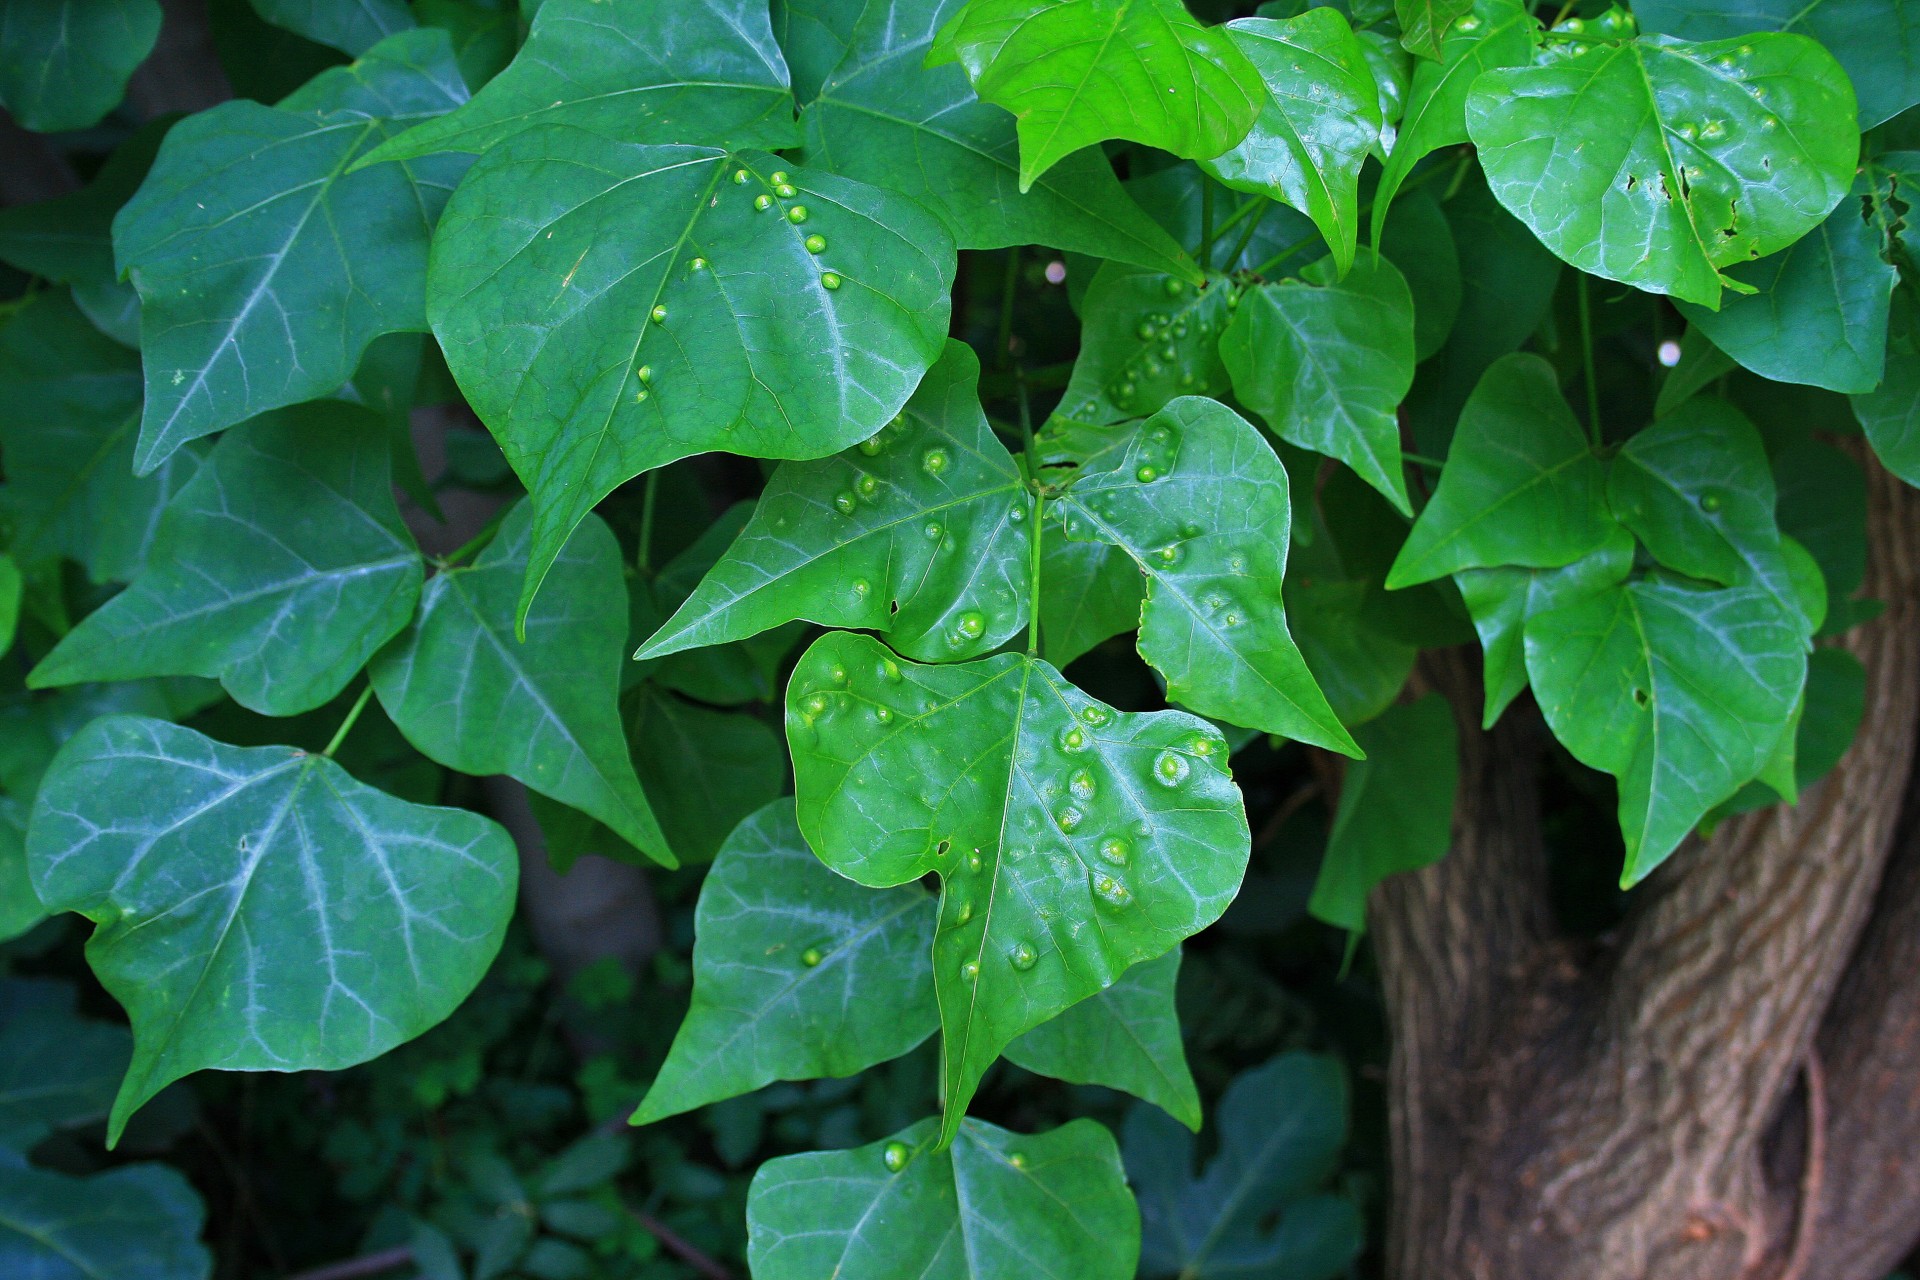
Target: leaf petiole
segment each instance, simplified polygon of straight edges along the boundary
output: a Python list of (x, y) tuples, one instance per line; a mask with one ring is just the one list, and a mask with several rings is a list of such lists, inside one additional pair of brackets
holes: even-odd
[(363, 688), (344, 719), (321, 754), (324, 758), (332, 759), (357, 721), (373, 693), (373, 685), (369, 682)]

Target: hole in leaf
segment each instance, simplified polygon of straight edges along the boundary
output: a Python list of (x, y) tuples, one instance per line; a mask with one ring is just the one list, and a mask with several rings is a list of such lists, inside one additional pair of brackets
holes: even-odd
[(1631, 694), (1636, 705), (1644, 710), (1651, 704), (1651, 696), (1647, 690), (1640, 688), (1634, 688)]

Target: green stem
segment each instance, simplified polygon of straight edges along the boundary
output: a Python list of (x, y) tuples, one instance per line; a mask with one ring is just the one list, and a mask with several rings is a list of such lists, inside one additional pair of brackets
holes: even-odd
[(1444, 468), (1444, 461), (1402, 449), (1402, 456), (1405, 461), (1412, 464), (1438, 471)]
[(1036, 659), (1039, 655), (1040, 596), (1044, 495), (1040, 475), (1040, 462), (1032, 424), (1030, 402), (1026, 386), (1023, 379), (1019, 385), (1020, 425), (1029, 486), (1032, 495), (1029, 533), (1029, 570), (1030, 584), (1027, 656)]
[(332, 759), (363, 711), (374, 691), (370, 682), (364, 687), (343, 721), (321, 754), (328, 759)]
[(504, 507), (491, 517), (478, 533), (451, 553), (436, 560), (436, 564), (443, 569), (454, 567), (467, 557), (482, 547), (494, 537), (505, 518), (509, 508)]
[(1203, 180), (1201, 199), (1200, 252), (1197, 256), (1202, 271), (1210, 271), (1212, 264), (1212, 251), (1214, 239), (1214, 189), (1211, 181)]
[(1590, 437), (1595, 448), (1599, 448), (1603, 442), (1600, 420), (1598, 387), (1596, 378), (1589, 296), (1588, 278), (1585, 272), (1577, 272), (1577, 284), (1584, 378), (1589, 419), (1588, 424)]
[(1006, 368), (1011, 358), (1011, 343), (1014, 301), (1016, 293), (1018, 268), (1020, 264), (1020, 250), (1017, 246), (1009, 249), (1001, 299), (996, 341), (994, 368), (998, 370)]
[(651, 576), (651, 550), (656, 510), (659, 470), (655, 469), (646, 475), (636, 560), (637, 568), (642, 576)]
[(1253, 237), (1271, 206), (1272, 202), (1264, 198), (1256, 198), (1243, 208), (1258, 208), (1258, 216), (1251, 218), (1226, 261), (1228, 269), (1238, 262), (1249, 246)]

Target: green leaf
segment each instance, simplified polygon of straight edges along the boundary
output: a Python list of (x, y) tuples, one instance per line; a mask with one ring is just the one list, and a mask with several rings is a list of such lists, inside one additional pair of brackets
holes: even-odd
[(771, 31), (766, 5), (751, 0), (547, 0), (534, 18), (530, 35), (511, 64), (458, 110), (420, 124), (358, 161), (363, 166), (448, 152), (483, 153), (516, 134), (546, 124), (569, 124), (621, 141), (783, 148), (797, 144), (787, 68)]
[(599, 499), (633, 476), (687, 455), (719, 449), (765, 458), (818, 458), (869, 438), (897, 413), (944, 348), (955, 259), (951, 239), (934, 216), (903, 196), (824, 173), (785, 169), (769, 154), (617, 143), (577, 128), (550, 126), (519, 134), (488, 152), (466, 178), (441, 222), (429, 285), (429, 311), (451, 370), (534, 497), (534, 543), (522, 613), (566, 536)]
[(1101, 264), (1089, 284), (1081, 309), (1087, 318), (1069, 385), (1055, 413), (1082, 423), (1106, 424), (1149, 415), (1183, 394), (1221, 395), (1227, 390), (1227, 375), (1219, 354), (1220, 335), (1227, 329), (1239, 290), (1224, 276), (1210, 276), (1198, 290), (1176, 277), (1112, 262)]
[(1804, 37), (1763, 33), (1739, 40), (1692, 44), (1657, 37), (1591, 45), (1542, 65), (1489, 72), (1475, 82), (1467, 104), (1468, 128), (1493, 193), (1562, 259), (1593, 274), (1715, 309), (1721, 302), (1723, 268), (1780, 251), (1817, 225), (1840, 201), (1851, 184), (1859, 146), (1851, 91), (1844, 72), (1822, 48)]
[(1818, 40), (1844, 67), (1858, 99), (1860, 125), (1864, 129), (1889, 119), (1920, 100), (1920, 12), (1900, 0), (1719, 0), (1637, 0), (1633, 12), (1645, 29), (1692, 40), (1735, 39), (1756, 31), (1791, 31)]
[(882, 1142), (847, 1151), (787, 1156), (765, 1163), (754, 1177), (748, 1200), (748, 1261), (756, 1280), (896, 1280), (907, 1275), (932, 1280), (995, 1280), (1016, 1276), (1054, 1276), (1085, 1280), (1132, 1280), (1139, 1251), (1139, 1220), (1111, 1134), (1096, 1122), (1081, 1119), (1039, 1136), (1019, 1135), (970, 1118), (959, 1124), (951, 1147), (937, 1150), (938, 1122), (930, 1117)]
[(13, 524), (10, 550), (23, 569), (60, 555), (80, 562), (93, 582), (130, 581), (146, 563), (160, 512), (199, 466), (199, 450), (182, 450), (147, 477), (135, 477), (132, 463), (141, 405), (139, 357), (97, 331), (62, 292), (36, 295), (0, 332), (0, 448), (7, 478), (0, 505)]
[(1327, 259), (1308, 268), (1301, 280), (1287, 280), (1249, 290), (1220, 342), (1221, 355), (1232, 377), (1236, 396), (1283, 440), (1343, 461), (1405, 514), (1413, 513), (1404, 478), (1396, 412), (1414, 377), (1414, 303), (1404, 279), (1391, 263), (1371, 253), (1338, 281)]
[(1317, 687), (1288, 630), (1280, 589), (1287, 557), (1291, 515), (1286, 471), (1256, 428), (1216, 401), (1184, 396), (1122, 437), (1125, 443), (1082, 467), (1071, 488), (1055, 505), (1070, 540), (1104, 542), (1123, 550), (1148, 580), (1139, 643), (1140, 654), (1166, 678), (1169, 698), (1203, 715), (1356, 755), (1357, 749)]
[(212, 1272), (212, 1258), (199, 1241), (205, 1213), (199, 1198), (182, 1174), (160, 1164), (136, 1164), (81, 1178), (28, 1166), (19, 1155), (0, 1149), (0, 1272), (39, 1280), (87, 1280), (92, 1277), (138, 1276), (142, 1280), (205, 1280)]
[(62, 283), (109, 284), (115, 277), (111, 231), (113, 216), (140, 185), (172, 120), (164, 117), (140, 128), (114, 150), (91, 182), (81, 191), (0, 210), (0, 259), (27, 273)]
[(78, 1016), (75, 987), (64, 983), (12, 979), (0, 982), (0, 1150), (29, 1151), (50, 1133), (105, 1119), (132, 1052), (132, 1038), (124, 1027)]
[(1909, 484), (1920, 486), (1920, 330), (1916, 329), (1913, 309), (1903, 295), (1893, 310), (1883, 383), (1873, 390), (1850, 397), (1851, 406), (1876, 456), (1889, 470)]
[(1374, 195), (1370, 238), (1375, 245), (1382, 244), (1387, 212), (1395, 196), (1418, 163), (1435, 150), (1468, 141), (1465, 113), (1469, 89), (1484, 71), (1525, 64), (1533, 54), (1538, 24), (1520, 0), (1476, 0), (1470, 13), (1456, 21), (1440, 43), (1439, 61), (1417, 60), (1406, 93), (1406, 105)]
[[(1809, 655), (1807, 680), (1792, 739), (1784, 740), (1793, 791), (1803, 791), (1816, 783), (1836, 766), (1852, 744), (1865, 712), (1866, 670), (1858, 658), (1844, 649), (1819, 647)], [(1781, 799), (1781, 791), (1762, 778), (1749, 783), (1711, 814), (1708, 821), (1762, 808)]]
[(51, 909), (81, 912), (97, 925), (87, 945), (88, 963), (133, 1020), (136, 1052), (109, 1121), (109, 1142), (116, 1141), (132, 1113), (167, 1084), (201, 1068), (287, 1071), (342, 1068), (376, 1056), (441, 1021), (467, 996), (495, 955), (512, 909), (517, 867), (513, 842), (499, 826), (470, 812), (409, 804), (362, 785), (329, 759), (287, 747), (233, 748), (159, 720), (109, 715), (69, 739), (40, 785), (27, 850), (37, 893)]
[[(1607, 499), (1616, 518), (1636, 535), (1657, 561), (1683, 574), (1731, 586), (1754, 586), (1771, 593), (1790, 614), (1800, 607), (1775, 517), (1776, 489), (1762, 438), (1749, 421), (1728, 403), (1711, 397), (1697, 396), (1628, 440), (1611, 465)], [(1808, 618), (1807, 635), (1817, 629), (1817, 619)]]
[(25, 592), (25, 579), (17, 562), (10, 554), (0, 553), (0, 655), (4, 655), (12, 649)]
[(1399, 203), (1400, 215), (1386, 226), (1379, 245), (1380, 253), (1402, 273), (1412, 298), (1414, 310), (1414, 352), (1416, 361), (1426, 361), (1444, 346), (1452, 331), (1462, 303), (1463, 285), (1458, 247), (1442, 205), (1427, 190), (1412, 191)]
[(1340, 274), (1353, 264), (1358, 234), (1357, 188), (1359, 172), (1370, 150), (1377, 145), (1382, 127), (1379, 93), (1365, 53), (1344, 17), (1332, 8), (1316, 8), (1289, 20), (1246, 18), (1228, 24), (1225, 31), (1263, 77), (1268, 96), (1249, 134), (1224, 155), (1202, 161), (1201, 168), (1230, 187), (1279, 200), (1311, 217), (1330, 247)]
[(1133, 967), (1115, 983), (1020, 1036), (1007, 1047), (1006, 1058), (1027, 1070), (1075, 1083), (1101, 1085), (1127, 1092), (1157, 1105), (1196, 1133), (1202, 1124), (1200, 1101), (1185, 1058), (1175, 998), (1181, 956), (1178, 949)]
[(1508, 705), (1528, 685), (1522, 630), (1529, 619), (1625, 581), (1632, 568), (1636, 545), (1630, 533), (1616, 525), (1599, 548), (1563, 567), (1548, 569), (1509, 566), (1461, 570), (1455, 577), (1483, 646), (1485, 705), (1482, 727), (1490, 729)]
[(1229, 1277), (1285, 1277), (1289, 1280), (1329, 1280), (1344, 1273), (1358, 1254), (1366, 1236), (1357, 1206), (1345, 1197), (1316, 1193), (1336, 1167), (1347, 1136), (1350, 1102), (1345, 1074), (1337, 1058), (1293, 1051), (1238, 1076), (1222, 1096), (1215, 1117), (1220, 1149), (1199, 1178), (1194, 1177), (1194, 1138), (1156, 1111), (1135, 1106), (1123, 1126), (1127, 1172), (1139, 1198), (1142, 1227), (1141, 1276), (1153, 1280), (1225, 1280)]
[(1407, 587), (1468, 568), (1508, 565), (1555, 569), (1601, 547), (1614, 524), (1606, 499), (1606, 468), (1595, 455), (1560, 391), (1553, 367), (1536, 355), (1514, 353), (1491, 364), (1464, 408), (1436, 491), (1420, 515), (1386, 579), (1389, 588)]
[(1417, 647), (1372, 625), (1365, 615), (1372, 587), (1364, 581), (1311, 571), (1303, 558), (1285, 584), (1285, 602), (1292, 612), (1294, 633), (1307, 666), (1342, 724), (1352, 727), (1373, 719), (1391, 705), (1407, 681), (1419, 652)]
[(1375, 84), (1381, 111), (1382, 127), (1375, 148), (1376, 157), (1389, 154), (1395, 141), (1398, 124), (1404, 113), (1414, 60), (1391, 31), (1365, 28), (1355, 31)]
[(444, 111), (467, 97), (444, 32), (423, 29), (392, 37), (353, 65), (326, 71), (274, 108), (237, 100), (188, 117), (169, 131), (144, 185), (113, 221), (117, 264), (140, 291), (147, 399), (136, 460), (140, 474), (151, 472), (183, 443), (277, 407), (331, 394), (351, 378), (368, 343), (381, 334), (425, 328), (421, 288), (433, 218), (462, 170), (458, 159), (348, 174), (350, 160), (412, 121)]
[(1718, 312), (1681, 302), (1680, 312), (1722, 351), (1756, 373), (1773, 380), (1809, 384), (1845, 393), (1869, 393), (1881, 382), (1885, 358), (1890, 300), (1899, 271), (1882, 257), (1884, 235), (1863, 216), (1862, 201), (1869, 189), (1865, 177), (1818, 227), (1785, 249), (1750, 265), (1731, 268), (1728, 275), (1758, 290), (1755, 294), (1726, 299)]
[(1455, 23), (1473, 11), (1472, 0), (1395, 0), (1395, 13), (1401, 29), (1401, 43), (1408, 51), (1425, 58), (1437, 61), (1444, 57), (1444, 38)]
[(338, 403), (316, 402), (263, 416), (225, 436), (162, 514), (148, 565), (128, 588), (83, 620), (30, 674), (31, 688), (166, 675), (217, 677), (240, 704), (266, 715), (291, 716), (329, 703), (411, 616), (419, 594), (423, 563), (393, 500), (385, 427), (364, 410)]
[(627, 726), (637, 775), (653, 806), (666, 842), (682, 859), (690, 863), (709, 861), (738, 822), (783, 792), (787, 764), (777, 733), (759, 716), (711, 709), (677, 698), (650, 685), (634, 695)]
[(121, 102), (130, 76), (153, 48), (163, 20), (157, 0), (17, 0), (0, 11), (0, 101), (20, 127), (43, 133), (82, 129), (96, 124)]
[(1250, 848), (1242, 802), (1226, 770), (1226, 745), (1215, 728), (1183, 712), (1119, 713), (1077, 691), (1044, 662), (1007, 653), (960, 665), (924, 666), (896, 661), (875, 639), (844, 632), (822, 636), (800, 660), (787, 693), (787, 732), (794, 761), (799, 822), (809, 844), (830, 868), (863, 884), (887, 888), (938, 873), (944, 885), (932, 958), (943, 1029), (945, 1137), (950, 1139), (982, 1074), (1012, 1039), (1113, 982), (1132, 965), (1160, 956), (1219, 916), (1239, 886)]
[(374, 660), (369, 673), (383, 707), (411, 744), (444, 766), (475, 776), (506, 774), (601, 821), (629, 843), (668, 866), (676, 865), (630, 760), (616, 699), (627, 626), (627, 605), (619, 547), (598, 517), (586, 519), (554, 566), (552, 587), (526, 618), (526, 641), (514, 638), (514, 606), (530, 555), (531, 515), (524, 503), (513, 510), (492, 542), (472, 566), (443, 570), (426, 583), (415, 620)]
[(853, 449), (819, 461), (784, 463), (774, 472), (744, 530), (683, 605), (637, 652), (641, 660), (745, 638), (800, 617), (830, 627), (864, 628), (884, 633), (899, 652), (927, 661), (969, 658), (991, 651), (1025, 628), (1029, 585), (1027, 521), (1031, 505), (1019, 468), (991, 430), (978, 402), (978, 359), (964, 344), (950, 342), (898, 419)]
[(1780, 449), (1771, 462), (1778, 494), (1776, 513), (1781, 533), (1801, 543), (1817, 563), (1826, 582), (1829, 596), (1838, 603), (1853, 595), (1864, 581), (1867, 556), (1867, 497), (1865, 472), (1856, 458), (1827, 442), (1810, 439)]
[(1228, 37), (1193, 20), (1179, 0), (973, 0), (938, 32), (928, 63), (961, 62), (980, 97), (1012, 112), (1017, 121), (1021, 155), (1020, 190), (1030, 189), (1036, 178), (1070, 153), (1107, 139), (1128, 139), (1193, 159), (1215, 156), (1240, 142), (1251, 129), (1267, 96), (1260, 73)]
[(1440, 693), (1429, 693), (1414, 702), (1395, 705), (1355, 732), (1367, 756), (1347, 767), (1332, 828), (1308, 909), (1317, 919), (1359, 935), (1366, 930), (1366, 903), (1373, 888), (1392, 874), (1419, 869), (1443, 859), (1449, 846), (1459, 769), (1457, 729), (1451, 705)]
[(1556, 736), (1579, 761), (1618, 778), (1620, 819), (1627, 850), (1622, 885), (1636, 884), (1666, 858), (1698, 821), (1763, 768), (1787, 726), (1805, 679), (1806, 659), (1801, 620), (1768, 593), (1749, 587), (1714, 589), (1660, 576), (1610, 587), (1529, 619), (1525, 627), (1526, 665), (1539, 705)]
[(929, 957), (934, 937), (935, 901), (914, 883), (877, 891), (863, 887), (823, 866), (802, 839), (791, 800), (778, 800), (744, 820), (729, 836), (702, 885), (695, 921), (692, 1002), (665, 1062), (631, 1122), (645, 1124), (722, 1099), (751, 1092), (773, 1081), (848, 1076), (906, 1053), (939, 1026)]
[(404, 0), (250, 0), (255, 11), (266, 22), (352, 56), (360, 56), (389, 35), (414, 28), (415, 22)]
[(796, 81), (818, 83), (818, 95), (802, 112), (807, 162), (914, 198), (940, 216), (962, 248), (996, 248), (1036, 243), (1178, 275), (1197, 285), (1202, 278), (1183, 249), (1125, 194), (1103, 152), (1090, 147), (1066, 156), (1021, 193), (1015, 121), (1003, 110), (978, 99), (960, 68), (923, 65), (935, 32), (960, 6), (963, 0), (873, 0), (846, 6), (858, 19), (844, 37), (797, 50), (787, 41)]
[(1042, 648), (1049, 661), (1062, 668), (1109, 638), (1135, 629), (1140, 624), (1145, 578), (1120, 548), (1104, 544), (1069, 541), (1058, 523), (1048, 523), (1043, 534), (1040, 610)]
[(0, 942), (9, 941), (28, 932), (49, 915), (33, 891), (26, 862), (25, 845), (27, 810), (17, 799), (0, 795)]
[(1654, 410), (1654, 418), (1664, 417), (1735, 368), (1735, 361), (1711, 342), (1700, 328), (1690, 325), (1681, 338), (1679, 360), (1661, 382)]

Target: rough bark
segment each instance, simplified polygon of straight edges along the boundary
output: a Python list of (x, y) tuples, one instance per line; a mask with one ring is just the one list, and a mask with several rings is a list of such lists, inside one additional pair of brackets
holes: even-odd
[[(1395, 1043), (1390, 1083), (1395, 1181), (1389, 1267), (1402, 1280), (1580, 1277), (1584, 1280), (1877, 1280), (1920, 1231), (1920, 936), (1920, 851), (1905, 852), (1882, 888), (1920, 727), (1920, 500), (1871, 463), (1869, 595), (1888, 601), (1886, 613), (1845, 640), (1868, 668), (1867, 717), (1841, 766), (1799, 801), (1727, 822), (1709, 841), (1691, 841), (1636, 894), (1629, 918), (1607, 945), (1583, 948), (1557, 932), (1545, 899), (1532, 775), (1534, 730), (1504, 725), (1487, 736), (1462, 717), (1463, 779), (1452, 854), (1439, 865), (1381, 886), (1372, 909)], [(1456, 670), (1435, 674), (1464, 710), (1475, 700)]]

